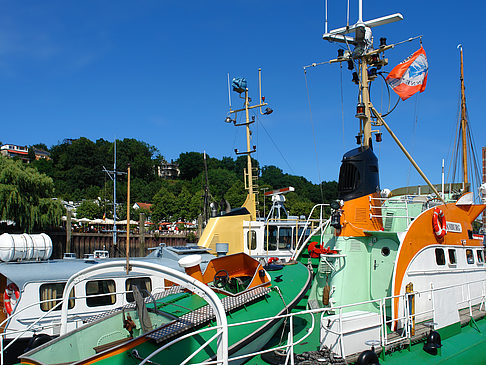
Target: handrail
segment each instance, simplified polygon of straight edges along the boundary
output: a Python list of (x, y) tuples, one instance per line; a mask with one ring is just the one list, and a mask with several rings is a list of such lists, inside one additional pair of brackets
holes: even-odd
[[(408, 310), (408, 298), (412, 295), (417, 295), (435, 292), (453, 287), (459, 287), (465, 285), (469, 286), (476, 283), (486, 284), (486, 279), (480, 279), (467, 283), (463, 283), (434, 288), (391, 296), (328, 308), (308, 309), (294, 313), (286, 314), (249, 321), (237, 323), (228, 324), (228, 327), (232, 327), (239, 326), (276, 319), (292, 318), (296, 316), (311, 315), (312, 321), (311, 327), (301, 338), (296, 341), (289, 335), (294, 332), (291, 324), (291, 326), (287, 343), (268, 349), (259, 351), (252, 353), (229, 358), (230, 361), (245, 359), (276, 350), (287, 349), (287, 363), (292, 361), (293, 356), (289, 356), (294, 352), (294, 346), (306, 339), (314, 329), (315, 321), (314, 316), (331, 310), (342, 314), (343, 310), (365, 304), (376, 303), (380, 306), (380, 311), (376, 314), (380, 315), (380, 323), (381, 345), (383, 348), (388, 345), (399, 343), (407, 339), (411, 339), (410, 325), (413, 318), (435, 312), (435, 307), (423, 311), (410, 314)], [(386, 320), (386, 301), (397, 299), (402, 299), (405, 307), (404, 315)], [(388, 341), (386, 326), (398, 320), (404, 320), (403, 326), (404, 330), (404, 335), (393, 341)], [(342, 317), (340, 317), (340, 332), (331, 331), (340, 336), (341, 349), (344, 355), (344, 346), (343, 335), (350, 331), (342, 331)], [(482, 298), (486, 302), (486, 295), (484, 292), (481, 296), (467, 299), (469, 305), (463, 308), (458, 308), (458, 310), (469, 308), (472, 316), (472, 302), (476, 299)], [(196, 365), (203, 365), (217, 364), (217, 361), (205, 361)], [(373, 328), (378, 325), (374, 324), (362, 328)], [(212, 327), (204, 330), (214, 330), (218, 328)], [(170, 344), (178, 342), (179, 338)], [(289, 322), (293, 325), (293, 319)], [(194, 333), (200, 333), (201, 330)], [(140, 364), (145, 364), (145, 361)]]
[[(323, 220), (323, 207), (330, 205), (328, 204), (316, 204), (312, 209), (304, 226), (301, 236), (296, 244), (296, 248), (294, 253), (290, 259), (294, 260), (299, 257), (301, 253), (306, 246), (309, 241), (312, 237), (314, 235), (319, 231), (324, 232), (328, 226), (330, 222), (330, 218), (324, 221)], [(310, 222), (313, 221), (312, 216), (316, 208), (320, 208), (319, 223), (318, 228), (317, 226), (301, 244), (301, 241), (304, 236), (305, 232), (308, 227)]]
[[(217, 362), (223, 364), (227, 364), (228, 360), (228, 331), (227, 320), (224, 308), (221, 301), (213, 290), (198, 280), (186, 274), (171, 268), (160, 265), (147, 262), (136, 261), (132, 261), (130, 265), (133, 271), (149, 274), (154, 272), (161, 273), (167, 276), (169, 280), (186, 288), (204, 299), (212, 308), (216, 318), (217, 326), (222, 328), (217, 335)], [(71, 290), (77, 282), (82, 281), (92, 276), (99, 275), (111, 272), (117, 269), (125, 270), (126, 266), (126, 261), (117, 260), (112, 262), (102, 263), (95, 266), (84, 269), (70, 277), (65, 286), (63, 294), (61, 316), (61, 326), (60, 335), (66, 334), (67, 329), (67, 315), (69, 296)]]

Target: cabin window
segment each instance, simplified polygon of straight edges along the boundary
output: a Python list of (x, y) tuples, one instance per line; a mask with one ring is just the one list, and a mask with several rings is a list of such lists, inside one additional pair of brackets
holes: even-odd
[[(40, 287), (40, 292), (41, 310), (45, 312), (50, 310), (62, 301), (63, 294), (66, 283), (50, 283), (46, 284), (42, 284)], [(74, 299), (70, 299), (69, 302), (68, 308), (71, 309), (74, 307)], [(70, 298), (74, 298), (74, 289), (73, 287), (70, 294)], [(61, 310), (62, 304), (61, 304), (53, 310)]]
[(265, 230), (265, 249), (268, 250), (276, 250), (277, 248), (277, 239), (278, 227), (276, 226), (272, 226), (268, 225)]
[(256, 238), (256, 231), (252, 230), (247, 232), (247, 245), (249, 250), (255, 250), (257, 245)]
[(445, 265), (445, 257), (444, 250), (441, 248), (437, 248), (435, 249), (435, 253), (436, 261), (437, 265)]
[(139, 278), (131, 278), (127, 279), (126, 284), (126, 298), (127, 302), (134, 302), (133, 290), (133, 286), (137, 286), (141, 293), (143, 298), (148, 297), (152, 290), (151, 279), (148, 277), (143, 277)]
[(454, 249), (448, 249), (449, 263), (450, 264), (452, 265), (457, 263), (456, 254), (456, 250)]
[(474, 258), (473, 251), (471, 249), (467, 249), (466, 251), (466, 255), (467, 263), (470, 264), (474, 264)]
[(477, 259), (479, 264), (480, 262), (480, 264), (484, 263), (483, 252), (481, 250), (477, 250)]
[(385, 246), (385, 248), (384, 246), (381, 250), (381, 254), (386, 257), (390, 255), (390, 248)]
[[(114, 304), (116, 300), (115, 291), (115, 282), (112, 280), (96, 280), (94, 281), (90, 281), (86, 283), (86, 293), (87, 297), (86, 299), (86, 303), (88, 307), (92, 307), (110, 305)], [(109, 294), (107, 295), (101, 295), (103, 294)]]
[(293, 239), (292, 232), (292, 228), (290, 227), (281, 227), (279, 230), (279, 243), (278, 245), (279, 249), (290, 249), (292, 246), (292, 237)]

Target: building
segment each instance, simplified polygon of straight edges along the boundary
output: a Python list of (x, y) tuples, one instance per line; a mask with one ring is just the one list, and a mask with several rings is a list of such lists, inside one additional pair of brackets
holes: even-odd
[(172, 159), (170, 163), (164, 162), (163, 161), (159, 167), (158, 165), (158, 175), (163, 178), (168, 179), (175, 179), (179, 177), (180, 173), (180, 171), (177, 163), (174, 163)]
[(50, 160), (50, 153), (41, 149), (34, 147), (33, 146), (33, 150), (35, 155), (35, 159), (38, 160), (43, 159)]
[(137, 210), (139, 209), (143, 209), (150, 212), (151, 210), (152, 204), (148, 203), (135, 202), (133, 206), (133, 209)]
[(0, 147), (0, 153), (4, 156), (6, 156), (12, 158), (18, 158), (26, 162), (30, 161), (29, 160), (28, 153), (28, 147), (26, 146), (21, 146), (10, 144), (5, 144)]

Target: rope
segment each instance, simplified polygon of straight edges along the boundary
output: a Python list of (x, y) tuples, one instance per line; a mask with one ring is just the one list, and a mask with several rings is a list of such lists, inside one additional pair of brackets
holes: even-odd
[[(414, 116), (414, 123), (412, 133), (412, 142), (411, 153), (413, 156), (413, 152), (415, 147), (415, 135), (417, 127), (418, 121), (418, 113), (419, 99), (419, 95), (418, 93), (415, 99)], [(411, 174), (411, 165), (409, 165), (409, 168), (407, 180), (407, 188), (408, 190)]]
[(309, 108), (311, 127), (312, 125), (312, 131), (315, 150), (316, 158), (316, 162), (318, 175), (320, 192), (321, 196), (321, 201), (324, 202), (323, 193), (322, 182), (320, 174), (319, 164), (318, 153), (317, 147), (316, 136), (313, 120), (311, 105), (310, 96), (307, 78), (307, 73), (305, 69), (304, 68), (304, 73), (306, 88), (307, 95)]
[(345, 134), (344, 115), (344, 106), (343, 87), (343, 72), (342, 63), (340, 63), (340, 78), (341, 104), (341, 108), (342, 128), (342, 142), (343, 152), (345, 152), (345, 140), (344, 138)]

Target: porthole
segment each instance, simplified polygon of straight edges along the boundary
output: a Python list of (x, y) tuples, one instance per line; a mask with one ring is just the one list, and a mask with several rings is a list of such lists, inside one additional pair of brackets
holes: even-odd
[(387, 256), (391, 255), (390, 254), (390, 248), (386, 246), (381, 249), (381, 254), (386, 257)]

